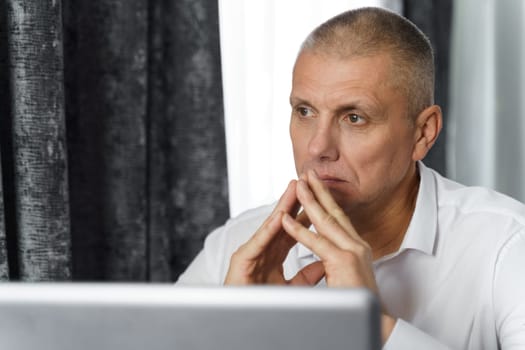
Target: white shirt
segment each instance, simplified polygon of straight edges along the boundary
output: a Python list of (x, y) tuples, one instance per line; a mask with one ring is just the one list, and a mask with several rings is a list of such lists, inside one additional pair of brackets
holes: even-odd
[[(525, 349), (525, 205), (489, 189), (464, 186), (444, 178), (419, 162), (418, 166), (421, 179), (415, 211), (399, 251), (374, 262), (374, 268), (381, 301), (391, 315), (398, 319), (391, 335), (384, 346), (384, 350), (430, 349)], [(223, 284), (231, 254), (255, 232), (272, 210), (272, 205), (245, 212), (214, 231), (206, 238), (204, 248), (177, 281), (181, 284)], [(290, 252), (284, 263), (285, 276), (290, 279), (300, 269), (317, 259), (308, 249), (298, 243)]]

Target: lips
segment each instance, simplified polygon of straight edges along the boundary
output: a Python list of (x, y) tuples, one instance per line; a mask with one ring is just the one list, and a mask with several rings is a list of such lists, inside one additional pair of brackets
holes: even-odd
[(320, 180), (327, 183), (343, 182), (347, 182), (345, 180), (335, 177), (327, 175), (318, 175)]

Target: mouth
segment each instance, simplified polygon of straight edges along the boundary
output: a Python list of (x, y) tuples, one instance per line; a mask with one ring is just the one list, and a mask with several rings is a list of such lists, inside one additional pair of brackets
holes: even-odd
[(324, 183), (329, 184), (334, 184), (347, 182), (344, 180), (336, 177), (325, 175), (319, 175), (319, 179)]

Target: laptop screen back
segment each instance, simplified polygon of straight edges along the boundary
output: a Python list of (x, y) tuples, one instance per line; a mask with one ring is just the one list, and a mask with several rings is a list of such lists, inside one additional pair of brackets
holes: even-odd
[(0, 348), (24, 350), (67, 350), (145, 349), (149, 350), (186, 349), (204, 350), (211, 349), (248, 350), (277, 349), (296, 350), (319, 349), (363, 350), (380, 349), (379, 312), (375, 299), (367, 291), (355, 289), (276, 287), (180, 287), (169, 285), (121, 284), (25, 284), (7, 283), (0, 286)]

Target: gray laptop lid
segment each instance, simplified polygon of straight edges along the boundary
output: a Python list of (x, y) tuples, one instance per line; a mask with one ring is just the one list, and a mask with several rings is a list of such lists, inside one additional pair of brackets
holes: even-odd
[(0, 349), (78, 350), (135, 349), (161, 350), (170, 349), (212, 349), (245, 350), (280, 349), (293, 350), (324, 349), (367, 350), (380, 348), (379, 310), (376, 302), (369, 292), (357, 289), (304, 288), (290, 287), (179, 287), (170, 285), (120, 284), (8, 284), (0, 284)]

